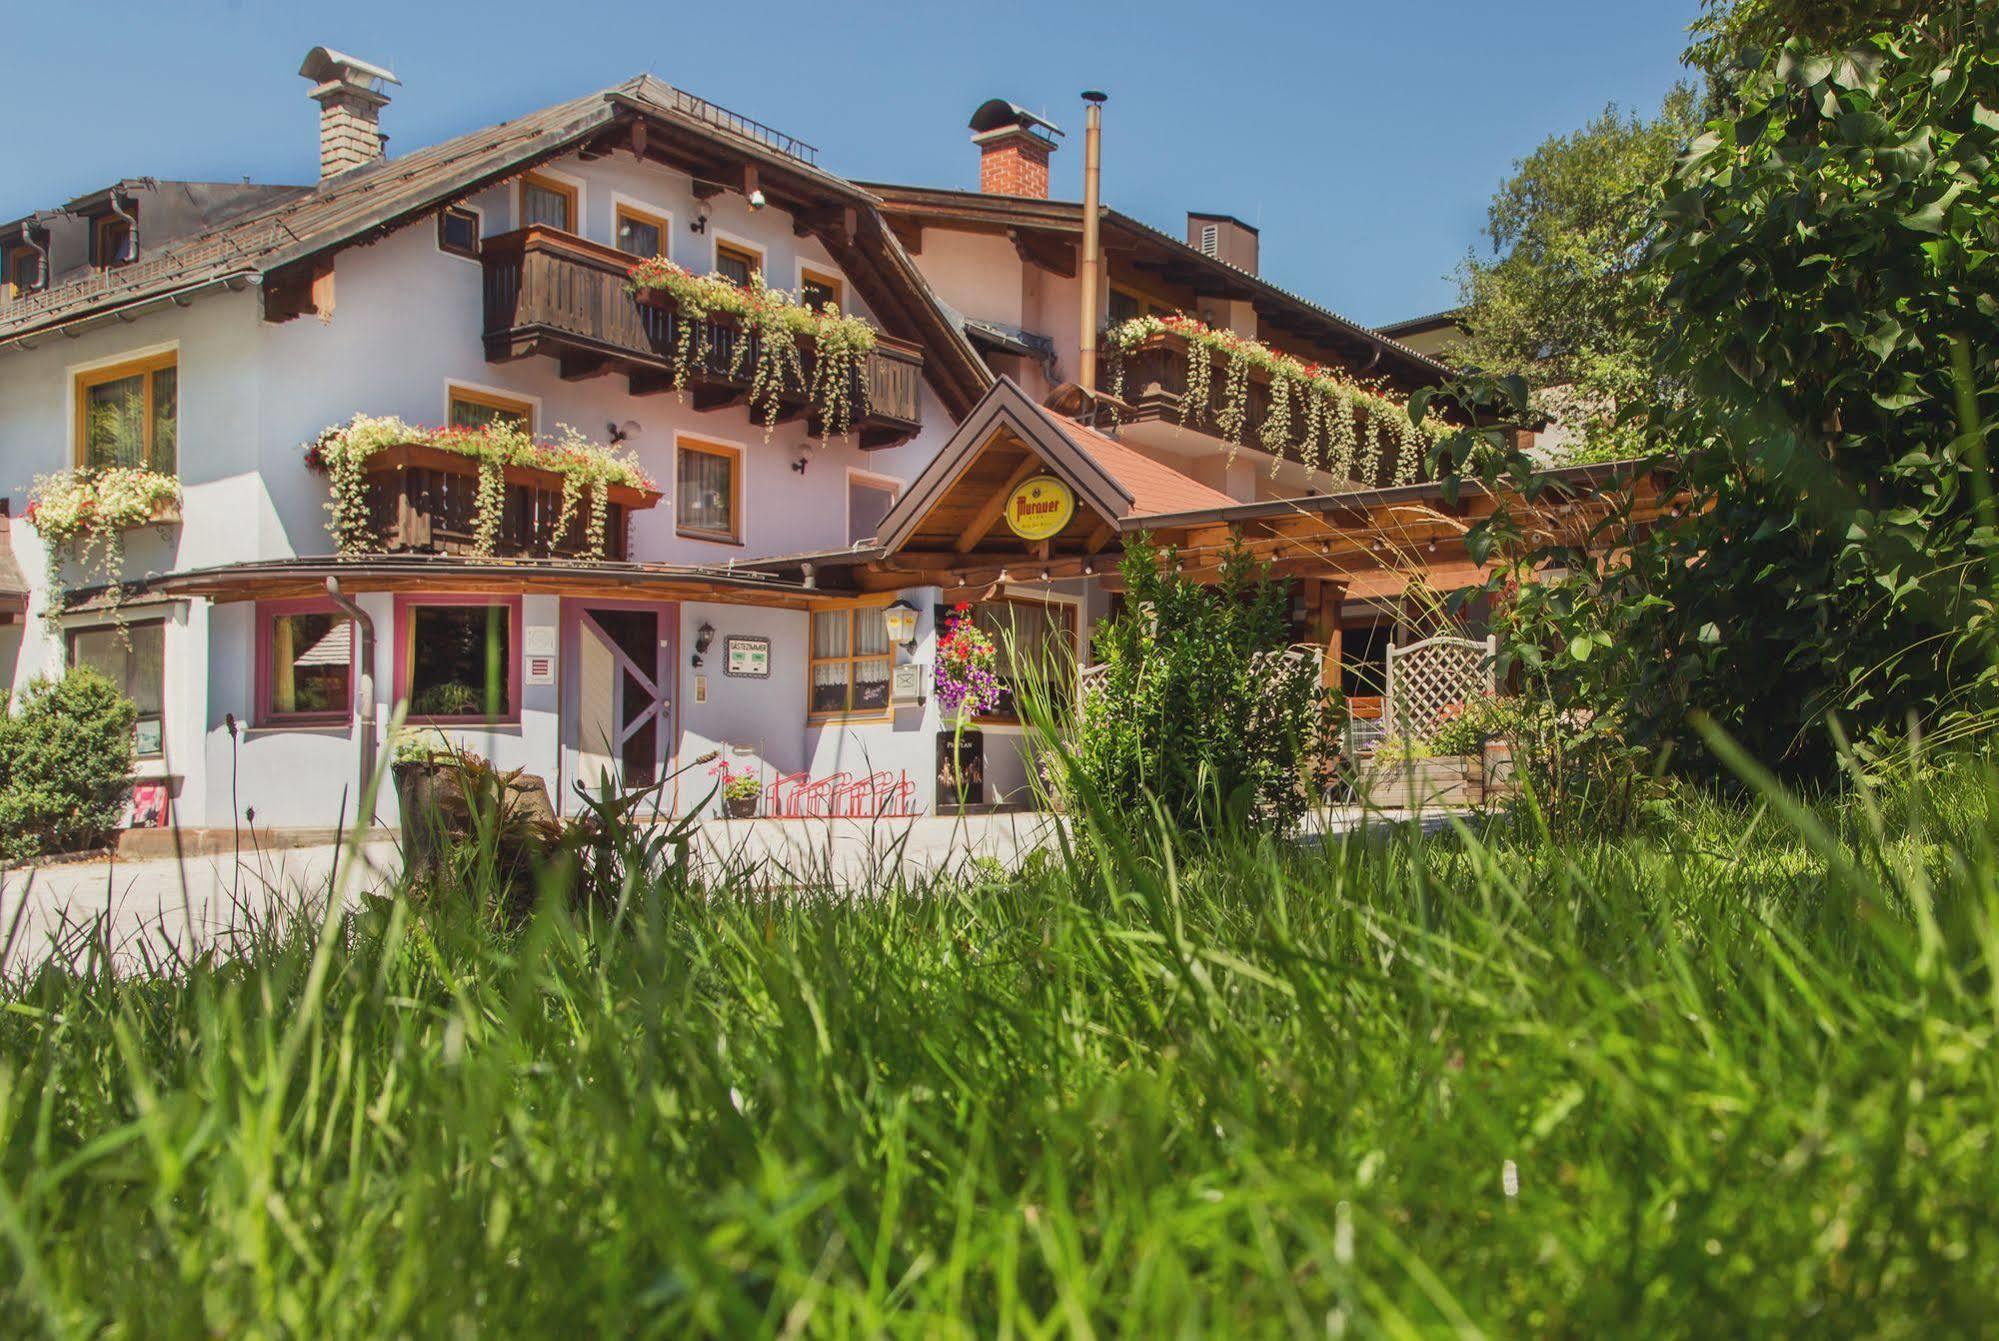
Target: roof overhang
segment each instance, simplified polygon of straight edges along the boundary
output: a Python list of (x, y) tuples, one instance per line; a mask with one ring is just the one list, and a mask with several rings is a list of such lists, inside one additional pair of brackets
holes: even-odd
[[(335, 578), (345, 592), (495, 592), (699, 601), (783, 608), (806, 608), (824, 596), (811, 587), (762, 572), (714, 567), (555, 560), (508, 560), (437, 555), (393, 554), (302, 557), (212, 566), (157, 576), (126, 589), (168, 597), (198, 597), (221, 603), (323, 594), (328, 578)], [(88, 603), (95, 591), (73, 592), (73, 601)]]

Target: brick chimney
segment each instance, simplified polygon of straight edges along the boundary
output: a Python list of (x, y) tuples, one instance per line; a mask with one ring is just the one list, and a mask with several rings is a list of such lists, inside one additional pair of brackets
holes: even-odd
[(1001, 99), (990, 99), (977, 109), (969, 124), (981, 153), (980, 189), (984, 193), (1047, 199), (1049, 192), (1049, 159), (1057, 146), (1053, 137), (1063, 133), (1058, 127), (1023, 108)]
[(320, 177), (322, 181), (383, 158), (388, 137), (380, 131), (379, 110), (390, 100), (384, 86), (400, 82), (389, 70), (323, 46), (311, 49), (300, 68), (300, 75), (315, 82), (309, 96), (320, 105)]

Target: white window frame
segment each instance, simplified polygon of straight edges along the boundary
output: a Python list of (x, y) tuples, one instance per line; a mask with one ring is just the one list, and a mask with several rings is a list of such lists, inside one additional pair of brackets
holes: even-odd
[(845, 542), (850, 545), (859, 543), (852, 539), (854, 525), (852, 511), (853, 495), (852, 484), (857, 479), (869, 485), (886, 487), (892, 492), (891, 509), (900, 501), (906, 485), (905, 481), (859, 467), (849, 466), (845, 468), (846, 490), (845, 506), (846, 518), (845, 534), (850, 538)]
[(185, 602), (173, 601), (155, 610), (146, 608), (114, 615), (91, 611), (59, 617), (57, 642), (62, 671), (66, 672), (70, 666), (70, 634), (111, 630), (144, 623), (162, 624), (162, 656), (161, 753), (135, 757), (133, 777), (148, 781), (172, 778), (168, 763), (172, 755), (167, 738), (172, 717), (171, 704), (173, 677), (171, 672), (173, 631), (185, 619)]

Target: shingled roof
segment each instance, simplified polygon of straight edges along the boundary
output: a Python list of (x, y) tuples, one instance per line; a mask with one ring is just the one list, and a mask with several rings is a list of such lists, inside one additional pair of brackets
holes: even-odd
[[(879, 219), (873, 195), (772, 142), (750, 123), (647, 74), (624, 83), (327, 179), (289, 199), (246, 213), (213, 230), (171, 241), (131, 265), (81, 272), (51, 288), (0, 307), (0, 350), (60, 327), (123, 316), (218, 287), (262, 283), (341, 248), (374, 241), (448, 204), (599, 139), (623, 122), (644, 122), (758, 167), (776, 204), (780, 182), (790, 194), (853, 208), (861, 225), (848, 234), (834, 228), (827, 244), (851, 275), (877, 314), (939, 356), (926, 360), (926, 372), (956, 414), (969, 406), (990, 382), (991, 372)], [(647, 143), (643, 134), (631, 142), (637, 151)]]

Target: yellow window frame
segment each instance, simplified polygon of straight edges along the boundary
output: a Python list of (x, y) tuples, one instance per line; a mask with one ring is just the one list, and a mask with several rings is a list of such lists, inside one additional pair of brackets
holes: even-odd
[[(152, 461), (156, 429), (154, 372), (170, 367), (177, 368), (178, 350), (174, 349), (155, 354), (83, 371), (75, 374), (73, 390), (75, 412), (72, 460), (77, 469), (89, 466), (88, 423), (88, 391), (94, 387), (136, 376), (141, 377), (144, 399), (142, 458), (148, 462)], [(176, 456), (174, 474), (178, 474), (177, 446), (178, 434), (176, 430)], [(176, 387), (176, 419), (180, 396)]]
[[(805, 687), (808, 722), (891, 720), (895, 709), (892, 682), (895, 665), (895, 644), (889, 643), (885, 654), (859, 654), (855, 653), (854, 616), (863, 611), (883, 612), (897, 598), (892, 594), (880, 594), (865, 597), (816, 603), (809, 609), (806, 645)], [(891, 680), (890, 701), (880, 709), (855, 710), (851, 705), (858, 680), (858, 663), (888, 661)], [(815, 710), (810, 706), (818, 666), (841, 664), (847, 666), (848, 707), (836, 710)], [(822, 614), (845, 613), (847, 617), (846, 655), (819, 657), (812, 655), (813, 631), (811, 624)]]

